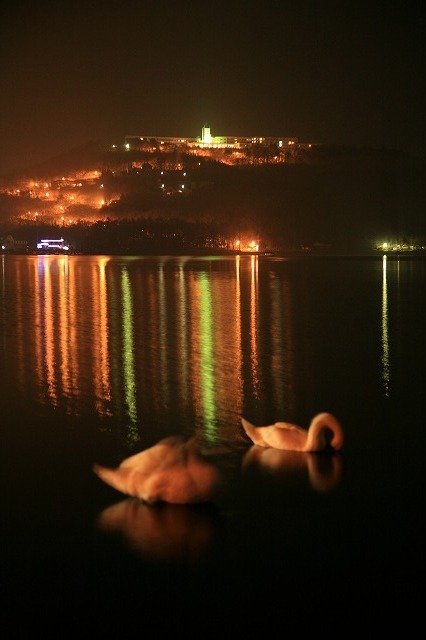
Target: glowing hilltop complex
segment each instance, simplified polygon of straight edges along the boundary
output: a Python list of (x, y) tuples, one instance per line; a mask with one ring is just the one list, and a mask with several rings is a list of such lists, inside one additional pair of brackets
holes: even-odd
[(143, 149), (155, 147), (159, 148), (164, 147), (186, 147), (194, 150), (201, 149), (220, 149), (245, 150), (255, 146), (276, 146), (280, 150), (300, 148), (310, 148), (313, 144), (299, 143), (298, 138), (292, 137), (257, 137), (217, 136), (212, 136), (211, 129), (208, 125), (203, 125), (201, 133), (201, 137), (193, 138), (171, 137), (167, 137), (148, 135), (125, 135), (125, 146), (129, 149)]

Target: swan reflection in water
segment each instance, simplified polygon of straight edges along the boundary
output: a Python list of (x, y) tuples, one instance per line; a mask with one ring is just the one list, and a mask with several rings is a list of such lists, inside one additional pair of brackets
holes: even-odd
[(340, 454), (329, 455), (325, 453), (318, 453), (282, 450), (257, 445), (253, 445), (244, 456), (242, 464), (243, 473), (263, 472), (281, 478), (303, 474), (307, 472), (310, 484), (314, 490), (320, 493), (327, 493), (333, 491), (340, 484), (343, 468), (342, 460)]
[(96, 523), (99, 530), (105, 533), (119, 533), (131, 551), (138, 555), (160, 561), (185, 562), (195, 562), (206, 553), (212, 544), (217, 527), (217, 515), (213, 505), (204, 504), (190, 505), (163, 504), (149, 505), (134, 498), (128, 498), (103, 510), (97, 519)]

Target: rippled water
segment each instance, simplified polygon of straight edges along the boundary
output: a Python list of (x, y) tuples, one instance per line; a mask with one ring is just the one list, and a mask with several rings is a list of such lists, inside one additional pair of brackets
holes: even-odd
[[(347, 580), (379, 589), (397, 576), (392, 593), (400, 593), (401, 579), (421, 565), (419, 504), (424, 486), (422, 463), (424, 447), (425, 261), (395, 257), (287, 259), (261, 256), (208, 257), (4, 256), (0, 257), (0, 375), (5, 462), (4, 467), (7, 557), (4, 593), (15, 605), (39, 586), (52, 600), (101, 606), (104, 601), (122, 608), (139, 598), (150, 604), (179, 602), (180, 613), (191, 599), (201, 608), (212, 600), (218, 608), (221, 595), (231, 611), (258, 589), (275, 591), (280, 576), (303, 591), (325, 580), (344, 592)], [(111, 465), (173, 434), (196, 435), (225, 475), (225, 487), (213, 505), (153, 508), (127, 500), (93, 476), (92, 462)], [(241, 414), (257, 425), (286, 420), (307, 428), (312, 417), (321, 410), (334, 413), (345, 427), (345, 449), (334, 457), (287, 453), (256, 460), (240, 424)], [(122, 596), (113, 597), (119, 583)]]

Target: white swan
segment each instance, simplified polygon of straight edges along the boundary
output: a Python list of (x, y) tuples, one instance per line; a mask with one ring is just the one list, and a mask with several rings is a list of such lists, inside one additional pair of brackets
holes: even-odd
[(155, 445), (126, 459), (116, 468), (110, 468), (95, 464), (93, 468), (94, 473), (106, 483), (121, 492), (150, 504), (160, 502), (179, 504), (193, 503), (210, 501), (221, 484), (221, 477), (217, 468), (203, 458), (199, 452), (195, 437), (185, 441), (181, 436), (171, 436), (160, 441)]
[(284, 450), (312, 452), (331, 450), (339, 450), (343, 447), (344, 437), (342, 428), (336, 417), (329, 413), (323, 412), (313, 417), (308, 430), (302, 428), (290, 423), (278, 422), (269, 426), (256, 426), (241, 417), (242, 425), (246, 433), (253, 443), (265, 447), (270, 447)]

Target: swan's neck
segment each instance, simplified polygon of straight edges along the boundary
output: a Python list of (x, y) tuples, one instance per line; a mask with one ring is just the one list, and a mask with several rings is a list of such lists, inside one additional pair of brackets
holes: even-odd
[(308, 431), (306, 446), (306, 450), (315, 451), (319, 451), (329, 449), (336, 450), (340, 449), (343, 443), (343, 433), (339, 423), (334, 417), (329, 414), (318, 414), (312, 421)]

